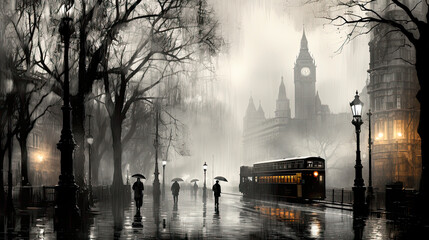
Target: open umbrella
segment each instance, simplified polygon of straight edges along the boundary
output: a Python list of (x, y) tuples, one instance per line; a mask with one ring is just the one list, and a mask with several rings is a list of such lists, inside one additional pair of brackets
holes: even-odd
[(192, 183), (193, 182), (200, 181), (197, 179), (192, 179), (190, 182)]
[(181, 178), (174, 178), (171, 180), (172, 182), (177, 181), (185, 181)]
[(221, 176), (218, 176), (214, 178), (214, 179), (222, 181), (228, 182), (226, 178)]
[(131, 176), (134, 177), (139, 178), (146, 179), (142, 174), (135, 174)]

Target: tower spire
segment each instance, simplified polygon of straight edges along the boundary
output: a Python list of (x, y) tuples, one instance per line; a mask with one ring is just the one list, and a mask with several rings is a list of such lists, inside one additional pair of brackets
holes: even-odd
[(290, 118), (290, 112), (289, 99), (287, 99), (285, 87), (283, 79), (283, 75), (281, 78), (281, 82), (279, 88), (278, 99), (277, 97), (276, 104), (275, 117), (278, 118)]
[(287, 98), (286, 95), (285, 84), (284, 86), (283, 75), (281, 78), (281, 82), (279, 87), (278, 98), (276, 99), (280, 100), (283, 100)]
[(307, 50), (308, 48), (308, 42), (306, 37), (304, 25), (303, 28), (303, 32), (301, 42), (301, 49), (303, 49)]

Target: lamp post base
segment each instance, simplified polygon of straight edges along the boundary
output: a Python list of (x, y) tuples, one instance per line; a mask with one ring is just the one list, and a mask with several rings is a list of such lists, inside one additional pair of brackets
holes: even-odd
[(353, 187), (354, 200), (353, 207), (353, 213), (354, 217), (358, 217), (365, 216), (367, 212), (367, 210), (365, 202), (365, 192), (366, 188), (364, 187)]
[(55, 188), (56, 197), (55, 216), (55, 228), (60, 232), (73, 232), (80, 227), (80, 211), (76, 203), (76, 193), (79, 187), (73, 183), (74, 184), (62, 185), (57, 185)]

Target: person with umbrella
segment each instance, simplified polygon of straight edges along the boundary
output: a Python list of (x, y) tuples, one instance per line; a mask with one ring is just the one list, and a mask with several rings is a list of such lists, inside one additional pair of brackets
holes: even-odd
[(134, 199), (136, 203), (137, 211), (138, 212), (140, 212), (140, 207), (142, 206), (143, 198), (143, 194), (144, 186), (142, 182), (141, 183), (140, 178), (145, 178), (143, 175), (139, 174), (135, 174), (131, 177), (136, 177), (137, 179), (137, 181), (133, 184), (132, 188), (134, 191)]
[(174, 204), (177, 204), (178, 200), (179, 190), (180, 192), (180, 186), (177, 181), (178, 180), (174, 181), (174, 182), (171, 187), (172, 194), (173, 196)]
[(219, 206), (219, 199), (221, 192), (221, 187), (219, 183), (219, 180), (216, 180), (216, 183), (213, 185), (212, 190), (214, 192), (215, 202), (215, 210), (218, 210)]
[(198, 190), (198, 186), (195, 180), (193, 187), (194, 197), (196, 198)]

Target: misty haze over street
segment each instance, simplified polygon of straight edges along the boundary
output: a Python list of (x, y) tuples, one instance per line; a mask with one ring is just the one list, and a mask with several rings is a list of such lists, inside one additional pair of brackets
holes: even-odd
[(0, 2), (0, 185), (0, 239), (314, 239), (412, 239), (429, 232), (429, 168), (426, 148), (429, 131), (426, 96), (429, 92), (426, 82), (429, 77), (429, 2), (417, 0), (352, 0), (348, 1), (312, 0), (156, 0), (24, 1), (15, 0)]

